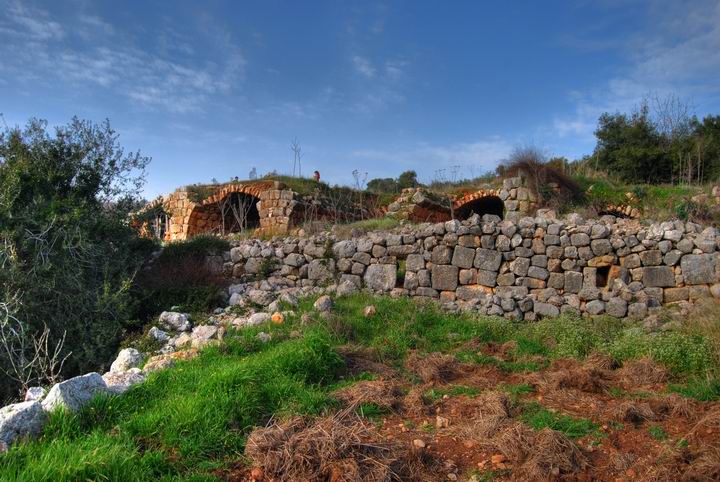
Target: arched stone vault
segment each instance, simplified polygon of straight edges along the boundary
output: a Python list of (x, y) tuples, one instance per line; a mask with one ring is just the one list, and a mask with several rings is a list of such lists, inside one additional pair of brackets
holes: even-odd
[(469, 194), (457, 199), (453, 203), (453, 210), (456, 218), (462, 220), (467, 219), (470, 215), (475, 214), (481, 215), (488, 214), (493, 214), (498, 216), (504, 218), (505, 205), (500, 196), (500, 190), (489, 189), (487, 190), (482, 190)]
[(243, 194), (257, 200), (256, 206), (259, 218), (260, 229), (267, 232), (286, 232), (292, 220), (292, 211), (294, 207), (294, 193), (285, 189), (285, 185), (277, 181), (263, 180), (241, 183), (230, 183), (218, 186), (190, 186), (179, 189), (168, 195), (157, 198), (136, 214), (133, 223), (142, 233), (148, 231), (148, 221), (144, 220), (144, 215), (161, 206), (169, 217), (169, 225), (165, 233), (165, 240), (170, 241), (187, 239), (200, 233), (217, 231), (221, 219), (213, 214), (213, 209), (226, 198), (234, 193)]

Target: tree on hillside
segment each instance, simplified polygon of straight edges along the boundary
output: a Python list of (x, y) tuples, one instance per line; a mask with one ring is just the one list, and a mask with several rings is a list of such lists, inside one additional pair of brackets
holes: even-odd
[(595, 134), (598, 140), (594, 155), (596, 167), (616, 174), (630, 182), (669, 182), (672, 178), (672, 163), (664, 153), (660, 136), (657, 131), (649, 116), (649, 110), (646, 104), (629, 116), (625, 114), (611, 114), (605, 113), (600, 116)]
[(400, 189), (413, 188), (418, 186), (419, 184), (417, 180), (417, 175), (416, 171), (412, 170), (408, 170), (400, 174), (397, 180), (398, 185)]
[(367, 189), (372, 192), (380, 194), (393, 193), (399, 192), (399, 188), (398, 184), (396, 180), (392, 178), (376, 178), (367, 182)]
[[(133, 275), (140, 261), (138, 241), (127, 222), (128, 211), (136, 207), (149, 158), (137, 153), (126, 153), (118, 142), (118, 137), (107, 121), (99, 125), (73, 118), (71, 123), (49, 132), (46, 121), (31, 120), (24, 129), (14, 128), (0, 132), (0, 283), (0, 301), (8, 307), (7, 314), (22, 324), (29, 336), (41, 335), (47, 327), (51, 346), (65, 337), (64, 351), (73, 353), (65, 365), (66, 374), (98, 369), (110, 361), (116, 350), (120, 335), (130, 318), (132, 307), (129, 291)], [(8, 385), (0, 389), (0, 399), (10, 395)], [(5, 369), (9, 360), (0, 356), (0, 368)]]
[(598, 127), (595, 133), (598, 140), (592, 159), (582, 162), (615, 175), (626, 181), (653, 183), (670, 182), (693, 183), (716, 179), (720, 173), (720, 154), (718, 150), (717, 117), (709, 116), (700, 121), (693, 115), (691, 105), (671, 94), (666, 96), (653, 95), (641, 102), (640, 107), (630, 114), (604, 114), (599, 118)]

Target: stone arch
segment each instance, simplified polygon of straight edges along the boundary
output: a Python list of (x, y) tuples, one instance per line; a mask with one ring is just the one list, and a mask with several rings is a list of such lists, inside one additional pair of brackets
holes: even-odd
[(464, 198), (454, 206), (455, 215), (456, 219), (465, 220), (473, 214), (477, 214), (481, 216), (485, 214), (491, 214), (496, 215), (503, 219), (504, 215), (505, 205), (501, 198), (493, 194), (485, 194), (480, 196), (472, 196), (468, 199)]
[(162, 204), (152, 210), (152, 217), (148, 221), (148, 234), (160, 240), (167, 240), (170, 238), (171, 230), (171, 215), (165, 210)]
[(226, 234), (260, 227), (259, 200), (259, 194), (264, 189), (254, 185), (248, 186), (239, 184), (227, 186), (220, 191), (197, 204), (190, 213), (187, 220), (187, 238), (203, 233), (211, 233)]

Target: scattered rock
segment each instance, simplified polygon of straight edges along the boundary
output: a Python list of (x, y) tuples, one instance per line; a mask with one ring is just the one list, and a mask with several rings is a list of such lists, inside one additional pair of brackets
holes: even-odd
[(139, 351), (133, 348), (125, 348), (119, 352), (117, 357), (110, 367), (110, 372), (123, 372), (139, 366), (143, 362), (144, 356)]
[(107, 385), (100, 374), (94, 372), (84, 375), (75, 377), (62, 382), (55, 385), (51, 388), (46, 397), (41, 403), (44, 410), (51, 411), (61, 407), (70, 411), (77, 411), (93, 398), (98, 395), (108, 393)]
[(363, 316), (367, 318), (375, 316), (376, 312), (377, 311), (375, 306), (373, 305), (367, 305), (363, 310)]
[(272, 315), (271, 319), (273, 323), (278, 324), (283, 324), (285, 321), (285, 316), (280, 312), (276, 312)]
[(156, 340), (161, 343), (166, 343), (170, 339), (170, 335), (166, 332), (162, 330), (155, 326), (153, 326), (148, 332), (148, 336)]
[(247, 320), (246, 323), (247, 326), (255, 326), (267, 322), (271, 320), (271, 315), (268, 313), (262, 312), (252, 314)]
[(328, 312), (332, 310), (334, 303), (332, 299), (327, 295), (323, 295), (316, 300), (313, 306), (317, 310), (321, 312)]
[(413, 442), (413, 446), (417, 449), (424, 449), (426, 446), (425, 442), (421, 439), (414, 439)]
[(144, 382), (147, 376), (138, 368), (132, 368), (127, 371), (117, 372), (119, 371), (112, 371), (105, 373), (102, 377), (106, 384), (110, 392), (118, 394), (124, 393), (133, 385)]
[(218, 336), (219, 328), (213, 325), (200, 325), (202, 326), (197, 326), (193, 329), (191, 337), (191, 345), (195, 348), (199, 348), (203, 347), (207, 345), (212, 341), (217, 340)]
[(159, 355), (150, 358), (144, 365), (143, 370), (146, 373), (163, 369), (172, 368), (174, 365), (176, 360), (189, 360), (197, 357), (199, 353), (197, 349), (191, 348), (192, 349), (183, 350), (172, 353)]
[(256, 338), (260, 340), (261, 342), (266, 343), (270, 341), (271, 341), (272, 337), (270, 334), (263, 332), (259, 332), (256, 336)]
[(159, 322), (163, 324), (169, 328), (176, 331), (189, 331), (192, 326), (189, 315), (187, 314), (171, 311), (162, 312), (159, 318)]
[(450, 421), (448, 418), (444, 417), (438, 415), (437, 417), (436, 415), (436, 428), (445, 428), (449, 427), (450, 423)]
[(27, 401), (6, 406), (0, 409), (0, 442), (5, 443), (5, 450), (18, 438), (35, 436), (40, 434), (44, 425), (47, 420), (47, 415), (43, 409), (41, 403), (36, 401)]

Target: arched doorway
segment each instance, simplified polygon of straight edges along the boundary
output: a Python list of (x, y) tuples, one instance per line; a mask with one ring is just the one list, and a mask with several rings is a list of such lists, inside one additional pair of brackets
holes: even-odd
[(203, 233), (212, 233), (223, 235), (240, 232), (250, 229), (257, 229), (260, 225), (260, 217), (257, 207), (258, 197), (242, 192), (232, 192), (215, 202), (209, 202), (194, 208), (189, 218), (187, 236), (191, 237)]
[(241, 192), (232, 192), (218, 203), (218, 207), (220, 212), (220, 234), (227, 234), (239, 232), (249, 229), (256, 229), (260, 224), (259, 212), (257, 208), (258, 198), (249, 194)]
[(153, 211), (153, 216), (148, 222), (149, 231), (152, 235), (154, 237), (159, 240), (165, 240), (170, 232), (171, 217), (167, 214), (163, 208), (159, 207)]
[(472, 200), (464, 204), (457, 209), (455, 215), (457, 219), (462, 220), (469, 218), (472, 214), (477, 214), (481, 216), (487, 214), (492, 214), (498, 216), (502, 219), (504, 218), (504, 203), (498, 196), (486, 196)]

